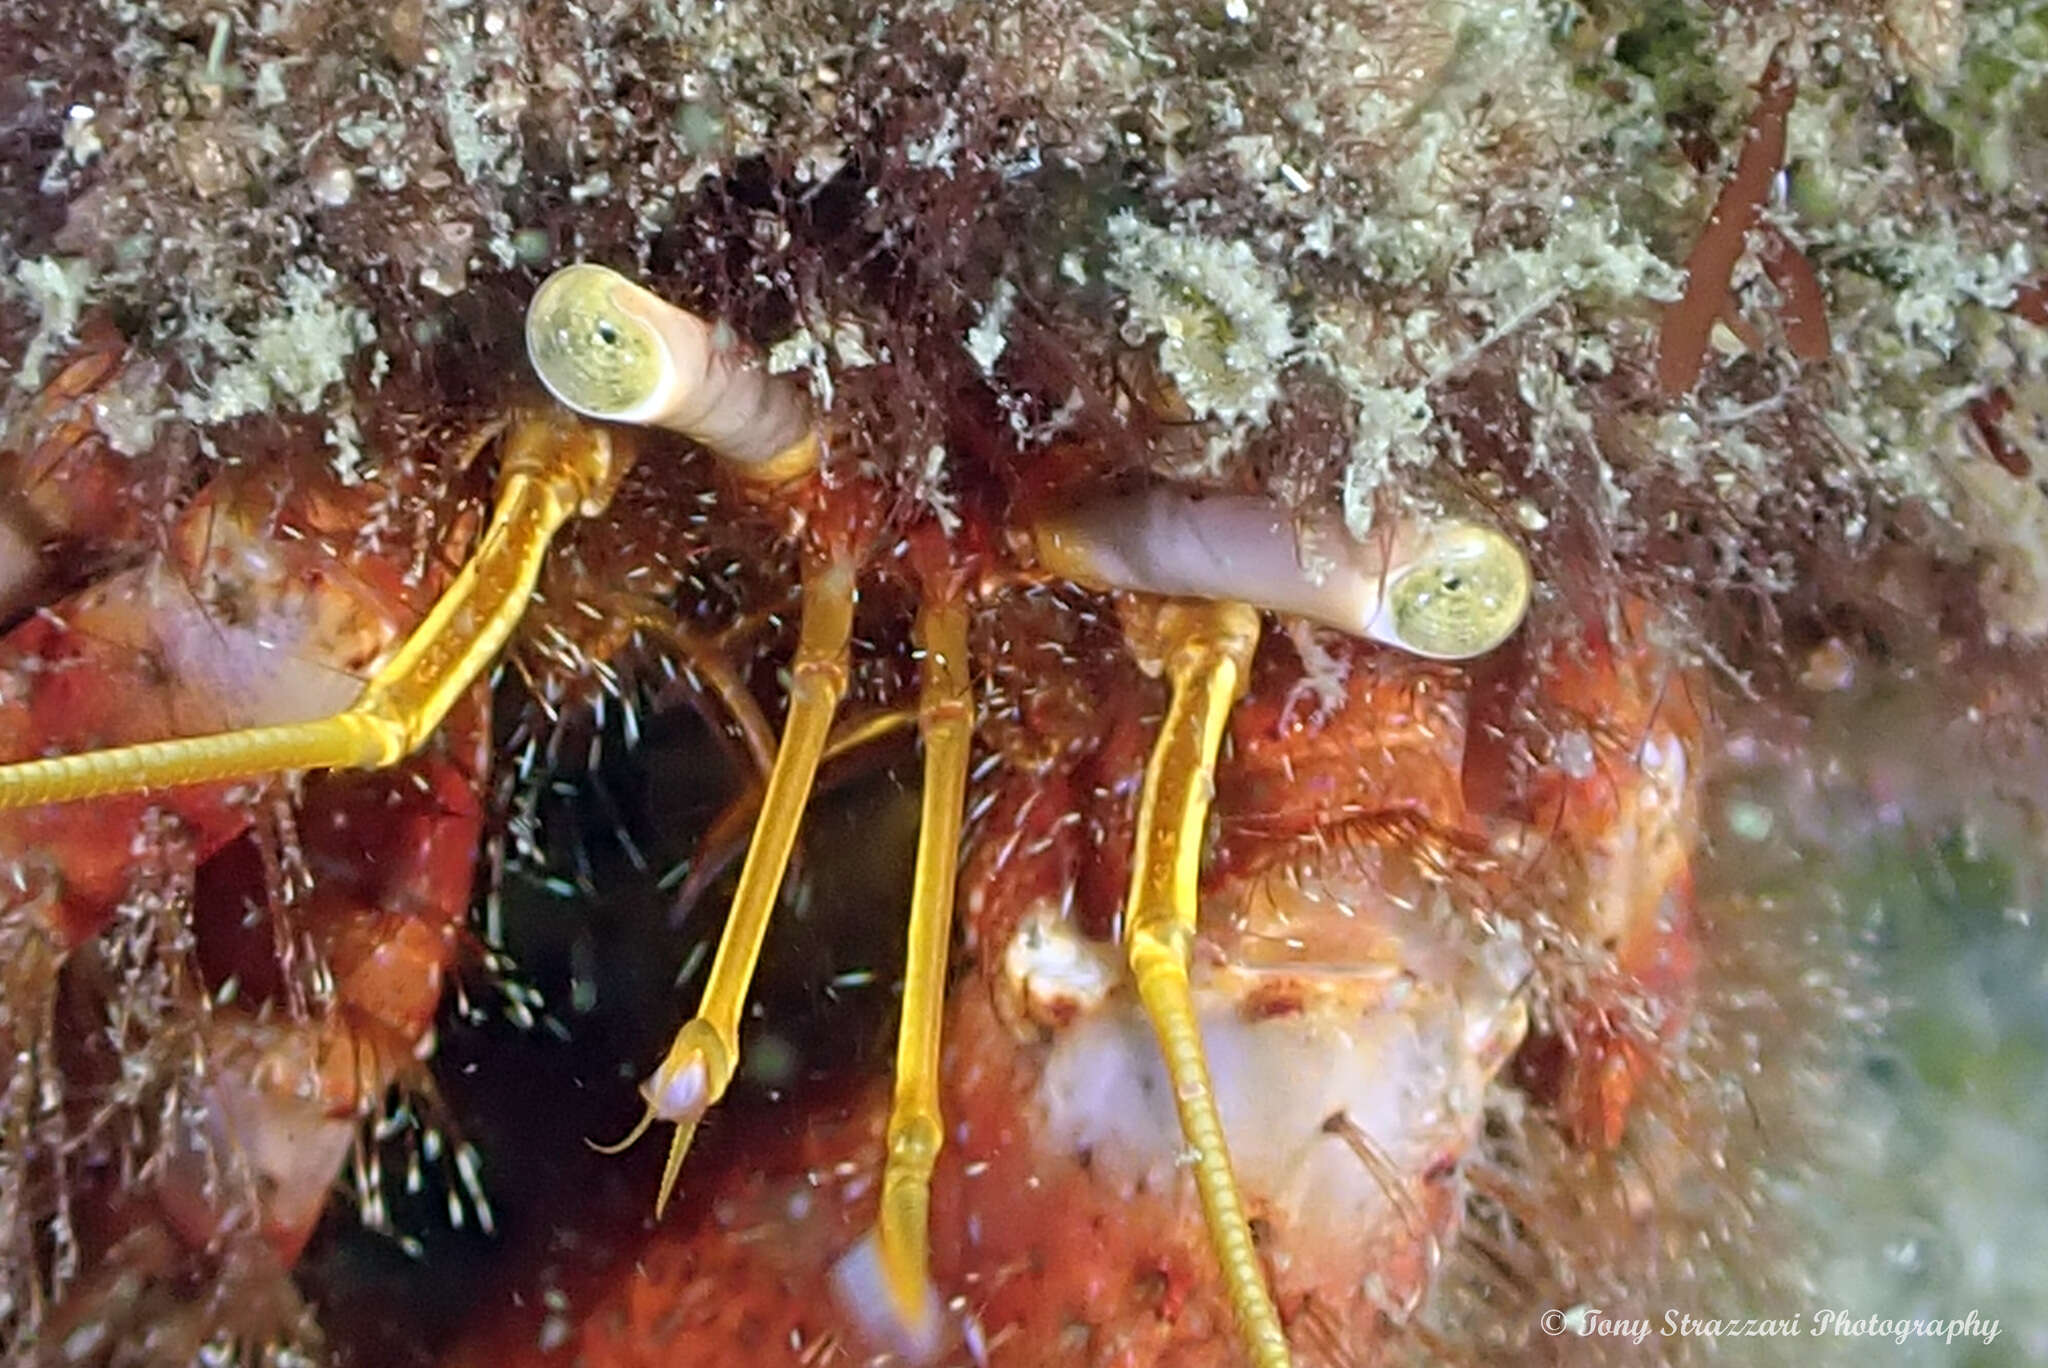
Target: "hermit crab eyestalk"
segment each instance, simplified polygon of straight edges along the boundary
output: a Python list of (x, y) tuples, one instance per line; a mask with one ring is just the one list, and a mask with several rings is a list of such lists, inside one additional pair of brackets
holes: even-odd
[(1390, 520), (1359, 541), (1334, 517), (1301, 517), (1269, 498), (1241, 495), (1209, 495), (1163, 486), (1138, 495), (1095, 503), (1042, 521), (1034, 528), (1040, 563), (1055, 574), (1097, 587), (1169, 596), (1245, 602), (1271, 612), (1296, 616), (1432, 659), (1466, 659), (1494, 649), (1516, 629), (1530, 604), (1530, 569), (1518, 548), (1497, 529), (1461, 519), (1406, 517)]
[(818, 445), (806, 397), (796, 386), (763, 370), (725, 329), (671, 304), (608, 268), (585, 262), (563, 268), (543, 282), (530, 304), (527, 320), (528, 358), (542, 382), (561, 403), (586, 416), (613, 422), (666, 428), (694, 439), (750, 476), (776, 481), (803, 473), (817, 462)]
[(1431, 659), (1467, 659), (1493, 650), (1513, 632), (1526, 614), (1530, 598), (1530, 573), (1523, 554), (1499, 531), (1474, 523), (1452, 522), (1432, 527), (1405, 569), (1393, 571), (1382, 608), (1365, 635)]

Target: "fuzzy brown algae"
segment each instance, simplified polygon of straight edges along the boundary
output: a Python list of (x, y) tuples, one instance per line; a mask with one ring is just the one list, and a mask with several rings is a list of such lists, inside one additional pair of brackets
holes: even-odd
[[(878, 1351), (1016, 1361), (1349, 1361), (1383, 1352), (1541, 1357), (1537, 1312), (1704, 1274), (1731, 1307), (1815, 1266), (1776, 1166), (1798, 1166), (1856, 1006), (1819, 1024), (1829, 936), (1728, 916), (1696, 893), (1721, 706), (1798, 719), (1825, 695), (1942, 678), (1938, 717), (2031, 727), (2043, 587), (2039, 7), (1808, 4), (1765, 15), (1686, 4), (1075, 4), (522, 10), (506, 4), (65, 9), (0, 0), (0, 356), (8, 364), (0, 525), (5, 822), (0, 1343), (122, 1361), (311, 1350), (355, 1287), (313, 1227), (344, 1164), (372, 1227), (444, 1185), (466, 1227), (508, 1211), (593, 1254), (574, 1274), (514, 1254), (474, 1286), (486, 1324), (421, 1323), (409, 1353), (610, 1357), (753, 1354), (764, 1323), (798, 1362)], [(592, 1075), (561, 1096), (436, 1101), (435, 1059), (477, 1029), (443, 987), (495, 996), (498, 893), (544, 865), (551, 797), (690, 710), (733, 787), (675, 835), (691, 920), (699, 967), (660, 937), (577, 951), (710, 978), (636, 1005), (631, 1048), (596, 1040), (618, 982), (576, 971), (552, 1004), (505, 987), (512, 1016), (553, 1015)], [(835, 893), (817, 826), (862, 782), (912, 795), (903, 889), (864, 896), (858, 940), (910, 946), (892, 1083), (783, 1074), (749, 977)], [(665, 1175), (559, 1147), (549, 1170), (636, 1188), (631, 1215), (577, 1211), (489, 1175), (521, 1110), (574, 1114), (573, 1140), (624, 1135), (634, 1097), (675, 1130)], [(789, 1094), (769, 1140), (709, 1105), (752, 1068)], [(1790, 743), (1743, 722), (1738, 759)], [(618, 812), (618, 849), (664, 793)]]

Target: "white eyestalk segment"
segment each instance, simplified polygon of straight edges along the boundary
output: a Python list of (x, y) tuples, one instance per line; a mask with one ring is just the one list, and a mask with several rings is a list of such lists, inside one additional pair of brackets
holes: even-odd
[(695, 440), (749, 476), (775, 482), (802, 474), (817, 463), (818, 441), (806, 396), (797, 386), (762, 369), (724, 328), (675, 306), (606, 267), (587, 263), (564, 267), (545, 280), (532, 299), (526, 320), (530, 363), (549, 391), (564, 405), (584, 415), (606, 421), (665, 428)]
[(1511, 635), (1528, 611), (1531, 571), (1519, 549), (1497, 529), (1463, 520), (1403, 520), (1359, 542), (1335, 518), (1304, 521), (1267, 498), (1242, 495), (1203, 495), (1163, 486), (1135, 496), (1107, 500), (1040, 522), (1034, 531), (1040, 561), (1056, 575), (1094, 587), (1170, 596), (1246, 602), (1275, 613), (1296, 616), (1432, 659), (1466, 659), (1489, 652)]

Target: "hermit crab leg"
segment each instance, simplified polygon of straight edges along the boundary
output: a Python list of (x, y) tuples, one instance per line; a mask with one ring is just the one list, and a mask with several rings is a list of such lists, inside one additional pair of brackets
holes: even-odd
[(657, 1119), (677, 1126), (657, 1198), (656, 1215), (664, 1211), (699, 1120), (725, 1093), (736, 1069), (741, 1014), (834, 716), (848, 683), (850, 639), (856, 601), (854, 569), (846, 559), (821, 557), (806, 568), (800, 643), (792, 666), (788, 717), (762, 802), (762, 810), (697, 1014), (680, 1028), (665, 1058), (640, 1090), (648, 1106), (642, 1120), (616, 1149), (629, 1145)]
[(1334, 518), (1299, 517), (1271, 499), (1159, 488), (1057, 514), (1033, 528), (1041, 568), (1084, 584), (1127, 592), (1126, 634), (1137, 654), (1163, 668), (1171, 687), (1170, 707), (1144, 774), (1123, 936), (1141, 1003), (1159, 1038), (1214, 1249), (1251, 1359), (1263, 1368), (1283, 1368), (1291, 1354), (1262, 1271), (1234, 1177), (1194, 1010), (1188, 968), (1197, 925), (1201, 847), (1227, 711), (1244, 690), (1262, 609), (1309, 619), (1428, 658), (1462, 659), (1490, 652), (1518, 628), (1532, 599), (1529, 566), (1517, 547), (1492, 526), (1453, 518), (1396, 517), (1357, 540)]
[(893, 1099), (889, 1120), (879, 1225), (879, 1245), (886, 1289), (900, 1323), (921, 1333), (930, 1303), (928, 1227), (931, 1176), (944, 1138), (938, 1092), (941, 1021), (973, 720), (968, 671), (966, 607), (956, 596), (928, 601), (920, 615), (918, 634), (923, 656), (919, 720), (925, 751), (920, 834), (914, 876)]
[(1252, 1240), (1227, 1148), (1193, 1004), (1188, 968), (1196, 932), (1201, 851), (1220, 744), (1230, 708), (1243, 691), (1260, 631), (1258, 611), (1241, 602), (1170, 600), (1139, 604), (1134, 612), (1150, 616), (1132, 636), (1146, 636), (1164, 662), (1171, 689), (1170, 705), (1144, 775), (1137, 818), (1135, 862), (1125, 912), (1124, 941), (1140, 1000), (1159, 1040), (1188, 1147), (1209, 1233), (1248, 1352), (1259, 1368), (1285, 1368), (1290, 1352)]
[(479, 549), (432, 610), (346, 711), (316, 720), (153, 742), (0, 766), (0, 809), (304, 769), (390, 767), (418, 747), (504, 646), (527, 604), (552, 537), (569, 517), (601, 508), (626, 460), (604, 431), (540, 418), (523, 420), (507, 434), (497, 506)]

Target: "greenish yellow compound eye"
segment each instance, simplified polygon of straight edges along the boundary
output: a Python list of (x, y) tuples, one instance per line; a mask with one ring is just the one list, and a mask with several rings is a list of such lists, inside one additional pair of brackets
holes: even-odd
[(1394, 580), (1388, 598), (1389, 636), (1392, 643), (1421, 656), (1439, 659), (1466, 659), (1494, 649), (1516, 629), (1526, 612), (1530, 597), (1530, 573), (1523, 555), (1505, 536), (1490, 528), (1458, 522), (1432, 535), (1417, 560)]
[(591, 417), (631, 421), (667, 385), (670, 363), (660, 337), (649, 323), (631, 311), (630, 301), (638, 287), (609, 269), (591, 263), (568, 266), (547, 279), (536, 294), (528, 311), (527, 339), (531, 364), (548, 389), (565, 405)]

